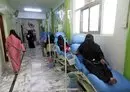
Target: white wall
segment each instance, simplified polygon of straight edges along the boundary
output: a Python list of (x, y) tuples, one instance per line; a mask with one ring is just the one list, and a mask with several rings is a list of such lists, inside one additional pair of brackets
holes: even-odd
[(117, 6), (117, 1), (119, 0), (102, 0), (102, 14), (101, 18), (102, 16), (101, 20), (102, 19), (101, 23), (102, 21), (101, 25), (102, 24), (101, 30), (101, 34), (112, 35), (114, 33), (115, 23), (116, 14)]
[[(128, 4), (129, 0), (117, 0), (117, 7), (116, 14), (115, 25), (113, 35), (105, 35), (101, 34), (100, 36), (98, 35), (95, 36), (95, 41), (99, 44), (100, 44), (105, 56), (105, 57), (109, 63), (111, 67), (112, 66), (115, 69), (121, 73), (123, 73), (124, 69), (125, 52), (126, 43), (126, 39), (127, 35), (126, 36), (127, 30), (128, 29), (124, 28), (125, 26), (128, 8)], [(108, 24), (108, 28), (110, 26), (112, 26)], [(104, 29), (101, 30), (104, 31), (105, 31), (105, 27)], [(111, 21), (108, 22), (111, 23)]]
[(46, 15), (44, 13), (40, 13), (30, 12), (19, 12), (18, 17), (18, 18), (31, 19), (46, 19)]
[(21, 27), (21, 22), (18, 18), (16, 21), (16, 27), (17, 33), (20, 37), (22, 40), (22, 36)]
[[(104, 53), (105, 57), (109, 63), (111, 67), (112, 66), (115, 69), (121, 73), (123, 73), (124, 69), (125, 52), (126, 42), (126, 36), (127, 30), (125, 27), (124, 29), (127, 18), (126, 19), (127, 15), (128, 7), (129, 0), (117, 0), (117, 2), (115, 2), (112, 0), (105, 0), (103, 1), (103, 12), (102, 12), (103, 14), (102, 19), (103, 17), (102, 23), (101, 34), (99, 35), (94, 35), (95, 37), (95, 42), (97, 42), (101, 47)], [(75, 30), (76, 24), (74, 24), (74, 27), (73, 32), (76, 33)], [(110, 5), (113, 5), (113, 11), (111, 8), (112, 6)], [(109, 4), (108, 4), (104, 1), (107, 1)], [(109, 33), (110, 33), (110, 35), (105, 35)], [(107, 15), (109, 12), (109, 16)], [(108, 32), (109, 30), (112, 32)], [(112, 19), (116, 18), (115, 19), (115, 20)], [(72, 22), (75, 23), (75, 22), (76, 21)], [(115, 10), (116, 8), (116, 12)], [(115, 11), (115, 15), (114, 13)], [(107, 30), (107, 33), (106, 31)]]
[(118, 71), (122, 73), (123, 73), (124, 69), (125, 52), (126, 42), (126, 35), (127, 29), (124, 28), (124, 21), (126, 24), (126, 17), (128, 8), (128, 4), (129, 0), (117, 0), (117, 11), (116, 15), (115, 28), (113, 36), (104, 36), (103, 41), (104, 39), (103, 43), (104, 43), (103, 49), (104, 47), (104, 53), (107, 59), (110, 63), (111, 66)]
[[(28, 28), (29, 30), (28, 22), (33, 24), (34, 26), (35, 24), (34, 30), (35, 28), (37, 40), (38, 42), (40, 38), (39, 33), (40, 32), (39, 25), (40, 27), (38, 20), (34, 20), (26, 19), (21, 19), (21, 23), (22, 23), (24, 29), (22, 30), (24, 30), (24, 34), (27, 33)], [(25, 38), (26, 38), (26, 37), (25, 36)]]

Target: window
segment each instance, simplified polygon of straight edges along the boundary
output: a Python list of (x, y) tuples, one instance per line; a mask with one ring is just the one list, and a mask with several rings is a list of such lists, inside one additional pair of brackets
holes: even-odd
[(98, 31), (99, 19), (99, 5), (97, 5), (91, 8), (90, 9), (90, 27), (89, 31)]
[[(74, 2), (74, 7), (73, 7), (75, 11), (73, 16), (74, 16), (73, 28), (73, 32), (76, 33), (81, 33), (79, 32), (87, 33), (85, 32), (94, 33), (99, 33), (107, 35), (113, 35), (115, 27), (115, 23), (117, 7), (117, 0), (103, 0), (105, 1), (101, 0), (73, 0)], [(102, 23), (101, 21), (102, 18)], [(103, 7), (102, 6), (103, 3)], [(103, 12), (102, 11), (103, 8)], [(104, 16), (101, 16), (102, 15)]]
[(89, 10), (87, 9), (83, 11), (83, 32), (88, 32), (88, 28), (89, 18)]
[(80, 14), (81, 14), (80, 10), (76, 12), (75, 15), (75, 20), (74, 25), (75, 23), (74, 32), (75, 33), (79, 33), (80, 31)]
[(101, 30), (102, 34), (109, 35), (113, 35), (114, 34), (115, 24), (116, 17), (117, 5), (117, 0), (105, 0), (104, 3), (104, 7), (103, 11), (104, 9), (102, 19), (103, 20), (102, 23), (103, 21), (102, 26), (102, 32)]
[(99, 33), (100, 28), (99, 30), (100, 26), (100, 6), (102, 5), (98, 4), (96, 5), (90, 6), (86, 8), (82, 9), (81, 10), (81, 15), (82, 13), (81, 18), (81, 27), (80, 25), (81, 32), (86, 32), (95, 33)]
[(74, 8), (75, 12), (74, 14), (76, 15), (73, 15), (74, 19), (73, 24), (74, 24), (73, 29), (74, 33), (81, 33), (79, 32), (87, 33), (85, 32), (93, 33), (97, 33), (101, 32), (98, 30), (100, 30), (101, 22), (101, 6), (102, 0), (74, 0)]
[(75, 2), (75, 8), (76, 10), (84, 6), (85, 4), (85, 0), (74, 0)]

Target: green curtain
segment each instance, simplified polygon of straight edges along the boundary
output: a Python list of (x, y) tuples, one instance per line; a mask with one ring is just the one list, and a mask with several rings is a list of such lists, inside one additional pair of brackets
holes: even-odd
[(71, 32), (70, 21), (68, 17), (68, 10), (70, 10), (70, 0), (65, 0), (64, 4), (65, 8), (65, 14), (64, 27), (64, 32), (65, 32), (68, 39), (69, 40), (71, 40)]
[(45, 32), (49, 31), (48, 30), (48, 22), (49, 21), (45, 20)]
[(64, 9), (65, 11), (64, 6), (64, 4), (60, 5), (54, 12), (54, 28), (55, 32), (64, 31), (64, 21), (65, 17), (64, 19), (64, 14), (62, 15), (63, 19), (60, 18), (61, 14), (60, 16), (59, 11), (64, 11), (61, 13), (65, 13)]
[[(130, 80), (130, 18), (129, 16), (129, 19), (128, 23), (129, 21), (128, 26), (128, 31), (127, 35), (126, 48), (126, 55), (125, 59), (124, 72), (124, 76), (128, 79)], [(129, 12), (129, 14), (130, 14), (130, 13)]]
[(51, 30), (54, 34), (54, 13), (52, 8), (51, 11), (51, 29), (53, 30)]
[(47, 13), (46, 12), (46, 17), (44, 26), (45, 28), (45, 32), (49, 31), (48, 30), (48, 23), (47, 19), (48, 19)]

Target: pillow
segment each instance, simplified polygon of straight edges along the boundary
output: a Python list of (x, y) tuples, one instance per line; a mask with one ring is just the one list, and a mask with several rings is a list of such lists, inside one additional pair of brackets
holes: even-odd
[(82, 44), (80, 43), (84, 42), (85, 38), (85, 34), (75, 34), (77, 35), (73, 35), (72, 40), (72, 45), (73, 43)]
[(56, 38), (61, 35), (64, 39), (65, 35), (64, 32), (56, 32), (55, 35)]
[(78, 53), (77, 52), (78, 47), (79, 49), (80, 44), (73, 44), (69, 47), (71, 48), (71, 52), (74, 54)]

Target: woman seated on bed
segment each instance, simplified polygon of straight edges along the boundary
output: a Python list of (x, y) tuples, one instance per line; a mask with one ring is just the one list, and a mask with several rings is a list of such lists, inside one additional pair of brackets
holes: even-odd
[(89, 35), (86, 35), (85, 41), (82, 43), (78, 49), (78, 53), (82, 55), (84, 57), (84, 61), (83, 62), (86, 67), (89, 71), (95, 75), (100, 79), (104, 81), (106, 83), (111, 84), (111, 85), (116, 83), (118, 81), (114, 78), (113, 77), (112, 72), (111, 72), (105, 63), (104, 56), (102, 51), (99, 45), (94, 42), (94, 38), (91, 34), (87, 34)]
[(57, 43), (61, 51), (65, 51), (65, 49), (67, 53), (68, 52), (70, 51), (70, 47), (68, 43), (66, 41), (66, 47), (64, 47), (64, 40), (62, 36), (60, 36), (62, 35), (58, 36), (58, 42)]

